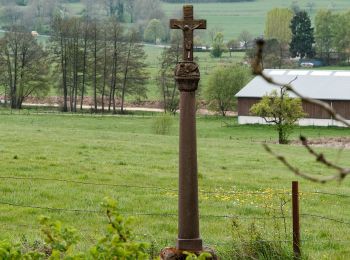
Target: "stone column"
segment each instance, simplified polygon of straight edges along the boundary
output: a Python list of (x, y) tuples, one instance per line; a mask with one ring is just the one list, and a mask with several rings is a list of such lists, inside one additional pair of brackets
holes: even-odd
[(196, 126), (196, 99), (195, 97), (200, 77), (198, 66), (195, 62), (188, 61), (178, 63), (176, 68), (175, 77), (180, 93), (180, 121), (179, 144), (179, 192), (178, 207), (179, 211), (178, 230), (177, 249), (181, 250), (202, 251), (202, 240), (200, 239), (199, 228), (198, 194), (197, 159)]

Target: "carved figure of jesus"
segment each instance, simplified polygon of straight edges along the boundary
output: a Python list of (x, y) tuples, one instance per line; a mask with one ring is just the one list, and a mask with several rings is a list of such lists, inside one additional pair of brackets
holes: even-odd
[(193, 31), (196, 29), (206, 29), (206, 20), (194, 20), (193, 17), (193, 7), (191, 6), (184, 6), (184, 14), (183, 20), (179, 20), (173, 19), (170, 20), (170, 28), (173, 29), (181, 29), (183, 32), (183, 42), (184, 40), (183, 46), (184, 50), (183, 55), (183, 60), (186, 61), (193, 61)]

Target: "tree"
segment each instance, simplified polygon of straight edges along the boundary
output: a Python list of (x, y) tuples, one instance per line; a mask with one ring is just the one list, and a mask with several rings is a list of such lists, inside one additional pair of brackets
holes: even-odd
[(135, 22), (139, 22), (142, 28), (145, 28), (145, 24), (146, 26), (148, 22), (149, 21), (153, 19), (162, 20), (165, 16), (164, 12), (162, 8), (160, 0), (136, 0), (135, 4), (134, 5), (134, 15), (133, 15)]
[(311, 26), (311, 21), (307, 12), (301, 11), (294, 16), (291, 22), (291, 26), (290, 27), (292, 31), (292, 40), (290, 44), (290, 50), (292, 57), (298, 57), (302, 58), (306, 57), (311, 58), (314, 54), (313, 46), (314, 40), (314, 30)]
[(248, 48), (249, 43), (253, 41), (253, 37), (250, 32), (249, 32), (245, 30), (241, 32), (238, 38), (238, 40), (242, 42), (245, 49), (246, 51)]
[(121, 113), (124, 113), (124, 103), (126, 94), (132, 95), (136, 95), (137, 98), (146, 97), (147, 88), (146, 87), (147, 73), (145, 70), (147, 66), (144, 62), (146, 58), (146, 55), (143, 49), (143, 46), (138, 43), (138, 34), (136, 30), (131, 30), (127, 38), (128, 42), (126, 48), (126, 56), (124, 60), (124, 64), (122, 80), (121, 99)]
[(207, 32), (209, 36), (210, 42), (213, 43), (215, 36), (219, 33), (223, 31), (223, 28), (222, 28), (218, 26), (212, 26), (214, 27), (210, 27)]
[(282, 87), (279, 94), (275, 89), (271, 94), (264, 96), (260, 102), (253, 105), (250, 111), (252, 114), (263, 118), (267, 122), (265, 123), (274, 124), (278, 133), (278, 140), (279, 144), (288, 144), (288, 138), (293, 129), (294, 125), (299, 119), (305, 115), (302, 108), (301, 99), (297, 98), (292, 98), (288, 96), (286, 89)]
[(311, 1), (307, 3), (306, 6), (308, 10), (310, 15), (312, 14), (315, 8), (315, 3), (312, 1)]
[(115, 17), (119, 20), (117, 21), (123, 21), (124, 17), (124, 0), (100, 0), (107, 13), (107, 16), (114, 17)]
[(333, 44), (333, 30), (335, 18), (330, 10), (321, 10), (316, 14), (315, 21), (315, 33), (316, 51), (320, 56), (322, 58), (326, 60), (328, 65), (330, 61), (330, 54), (332, 50)]
[(274, 8), (267, 13), (267, 16), (265, 24), (265, 31), (264, 33), (265, 39), (276, 39), (280, 43), (283, 45), (289, 44), (291, 40), (292, 36), (292, 34), (290, 26), (291, 21), (293, 17), (293, 14), (291, 10), (286, 8)]
[(68, 42), (69, 34), (67, 30), (68, 26), (68, 22), (60, 16), (56, 15), (52, 22), (52, 34), (50, 47), (51, 47), (53, 55), (53, 59), (56, 59), (58, 65), (56, 67), (56, 74), (60, 74), (58, 88), (62, 91), (63, 99), (63, 104), (62, 111), (67, 113), (68, 109), (68, 58), (69, 54)]
[(125, 8), (128, 13), (130, 17), (130, 23), (134, 23), (135, 16), (136, 0), (127, 0), (125, 4)]
[[(90, 68), (92, 76), (91, 79), (92, 83), (91, 85), (93, 90), (94, 110), (96, 113), (97, 111), (98, 100), (97, 102), (98, 87), (99, 79), (102, 77), (103, 73), (100, 69), (104, 67), (101, 63), (102, 57), (101, 52), (102, 48), (101, 39), (101, 25), (98, 21), (97, 19), (92, 19), (94, 20), (90, 21), (89, 26), (86, 28), (89, 29), (89, 33), (86, 32), (87, 36), (90, 43), (90, 51), (92, 55), (91, 62), (91, 68)], [(85, 55), (84, 57), (84, 61), (86, 59)], [(106, 87), (104, 83), (103, 88)], [(81, 104), (82, 106), (82, 102), (81, 100)], [(84, 93), (84, 91), (81, 92)], [(102, 100), (103, 102), (103, 97)]]
[(295, 14), (301, 11), (299, 4), (297, 0), (294, 0), (291, 4), (290, 8), (293, 12)]
[(332, 28), (334, 36), (333, 39), (333, 44), (334, 48), (338, 51), (339, 54), (342, 59), (347, 59), (347, 62), (350, 63), (350, 11), (347, 12), (342, 14), (336, 14), (334, 17), (334, 22)]
[(113, 113), (116, 113), (116, 96), (119, 89), (117, 89), (120, 76), (122, 70), (123, 50), (125, 50), (125, 43), (123, 43), (123, 39), (124, 29), (119, 22), (115, 19), (110, 19), (108, 23), (107, 29), (109, 34), (107, 36), (107, 42), (111, 47), (109, 54), (110, 57), (109, 64), (110, 69), (109, 70), (110, 87), (109, 92), (109, 99), (108, 110), (110, 111), (112, 106)]
[(25, 31), (23, 27), (14, 26), (10, 28), (10, 31), (6, 33), (4, 37), (0, 42), (0, 63), (2, 67), (1, 71), (6, 75), (7, 87), (10, 96), (11, 108), (21, 109), (24, 100), (31, 95), (43, 95), (47, 94), (48, 90), (47, 78), (48, 72), (47, 56), (42, 47), (30, 33)]
[(163, 26), (159, 19), (152, 19), (148, 24), (145, 30), (144, 35), (144, 40), (150, 42), (154, 42), (152, 43), (156, 44), (158, 39), (163, 39), (165, 35), (165, 31)]
[(230, 54), (230, 58), (231, 57), (231, 53), (235, 50), (239, 49), (240, 48), (240, 44), (238, 40), (234, 39), (231, 39), (231, 40), (227, 42), (226, 46)]
[(241, 66), (235, 65), (233, 66), (225, 67), (221, 67), (215, 70), (209, 78), (207, 87), (205, 91), (206, 100), (209, 102), (209, 109), (220, 112), (224, 116), (227, 114), (225, 113), (234, 107), (235, 101), (235, 96), (242, 87), (244, 87), (250, 78), (250, 73), (248, 68)]
[(82, 15), (88, 17), (96, 19), (97, 18), (100, 16), (100, 4), (95, 0), (82, 0), (82, 4), (84, 5), (84, 9), (82, 13)]
[(226, 47), (224, 43), (224, 37), (222, 33), (220, 31), (215, 37), (213, 41), (211, 53), (211, 56), (215, 58), (220, 58), (225, 51), (226, 51)]
[(181, 58), (182, 52), (182, 36), (180, 32), (176, 31), (172, 35), (170, 48), (164, 48), (160, 58), (160, 68), (158, 77), (157, 82), (160, 88), (163, 100), (163, 104), (164, 112), (169, 112), (175, 114), (179, 106), (179, 97), (176, 82), (174, 78), (174, 68)]
[(263, 64), (263, 68), (281, 68), (283, 63), (284, 54), (286, 53), (286, 50), (283, 45), (280, 44), (277, 39), (269, 39), (268, 41), (267, 39), (264, 48), (264, 50), (262, 60)]
[(20, 6), (26, 6), (28, 2), (28, 0), (16, 0), (16, 4)]

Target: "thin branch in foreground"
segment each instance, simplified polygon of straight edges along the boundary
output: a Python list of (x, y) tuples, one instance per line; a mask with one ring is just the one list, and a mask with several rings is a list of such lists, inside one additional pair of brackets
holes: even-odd
[[(291, 171), (297, 176), (304, 178), (313, 182), (322, 183), (324, 183), (335, 180), (341, 180), (340, 176), (337, 174), (321, 178), (305, 173), (301, 171), (288, 162), (288, 160), (282, 155), (280, 155), (274, 152), (267, 144), (263, 144), (264, 149), (273, 156), (280, 161)], [(343, 179), (345, 177), (344, 175)]]
[(310, 146), (306, 137), (302, 136), (300, 136), (300, 139), (303, 145), (309, 152), (311, 154), (316, 157), (316, 161), (330, 168), (336, 169), (335, 170), (338, 172), (339, 180), (345, 179), (346, 175), (350, 175), (350, 168), (344, 168), (339, 166), (334, 163), (333, 163), (326, 158), (323, 153), (318, 153)]

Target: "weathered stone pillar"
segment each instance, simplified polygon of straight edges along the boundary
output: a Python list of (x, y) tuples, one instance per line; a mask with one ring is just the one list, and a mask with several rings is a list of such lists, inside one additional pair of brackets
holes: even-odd
[(200, 79), (200, 72), (196, 63), (188, 61), (178, 63), (176, 68), (175, 77), (180, 93), (180, 121), (179, 144), (179, 192), (178, 207), (179, 211), (177, 249), (198, 251), (202, 250), (202, 240), (200, 239), (199, 228), (198, 194), (197, 159), (196, 126), (196, 103), (195, 92), (198, 87), (198, 83)]

